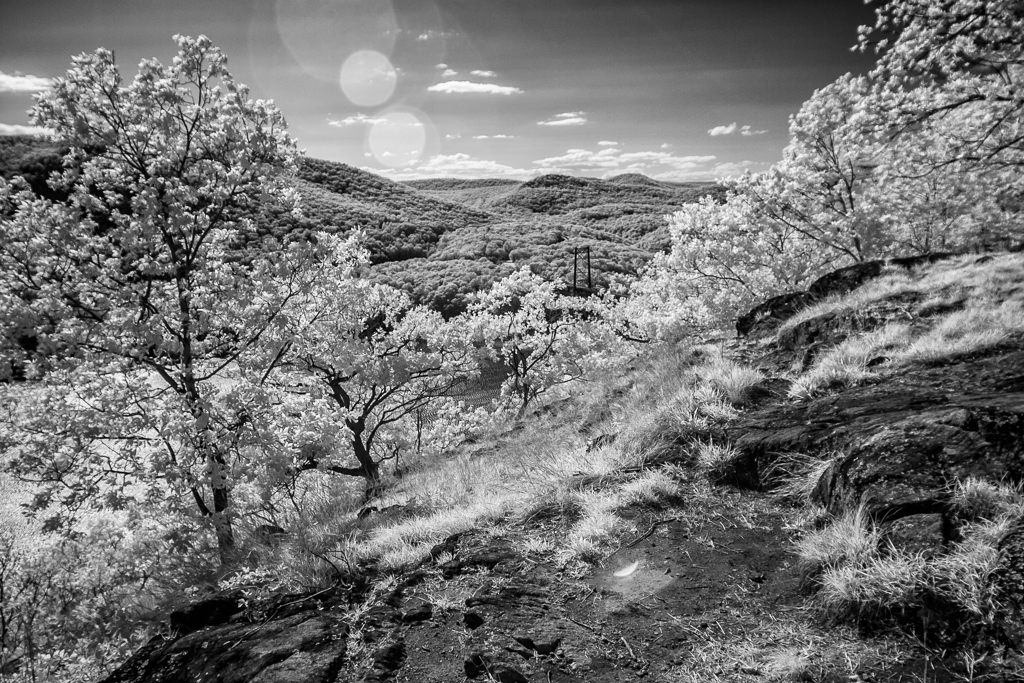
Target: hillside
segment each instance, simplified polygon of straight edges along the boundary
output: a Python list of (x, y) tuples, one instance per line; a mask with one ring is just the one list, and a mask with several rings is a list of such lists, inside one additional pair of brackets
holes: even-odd
[[(306, 158), (301, 163), (295, 185), (303, 197), (301, 218), (272, 206), (262, 207), (256, 220), (258, 231), (250, 244), (257, 245), (265, 234), (280, 238), (308, 235), (312, 230), (344, 234), (362, 230), (373, 265), (370, 277), (405, 289), (418, 303), (427, 303), (449, 316), (463, 311), (471, 293), (487, 287), (518, 268), (527, 267), (550, 279), (571, 280), (574, 250), (590, 247), (592, 276), (599, 288), (613, 275), (634, 274), (656, 253), (669, 248), (665, 215), (708, 194), (722, 196), (723, 188), (711, 183), (670, 184), (633, 174), (602, 180), (555, 175), (541, 176), (529, 181), (435, 179), (397, 183), (346, 164)], [(0, 175), (25, 177), (37, 191), (46, 191), (45, 177), (60, 167), (60, 149), (41, 139), (17, 136), (0, 138)]]
[(343, 164), (306, 159), (299, 174), (306, 202), (304, 210), (309, 226), (329, 231), (365, 230), (376, 279), (404, 288), (418, 302), (428, 303), (449, 316), (464, 310), (467, 297), (524, 265), (552, 280), (571, 280), (574, 250), (590, 247), (592, 276), (599, 287), (612, 275), (635, 274), (657, 252), (669, 248), (665, 215), (708, 194), (720, 195), (723, 189), (711, 183), (675, 184), (661, 183), (642, 176), (620, 176), (609, 181), (553, 175), (542, 176), (522, 183), (499, 180), (452, 180), (436, 179), (395, 183)]
[(225, 683), (315, 681), (637, 681), (908, 681), (1019, 680), (1024, 648), (1024, 493), (1024, 255), (1003, 254), (862, 263), (817, 280), (807, 291), (773, 299), (740, 320), (742, 336), (690, 347), (656, 349), (586, 392), (565, 399), (516, 427), (463, 443), (457, 450), (408, 473), (364, 514), (339, 511), (318, 534), (317, 553), (333, 553), (339, 580), (313, 593), (284, 596), (246, 582), (173, 613), (167, 634), (156, 637), (105, 682), (148, 683), (216, 677)]

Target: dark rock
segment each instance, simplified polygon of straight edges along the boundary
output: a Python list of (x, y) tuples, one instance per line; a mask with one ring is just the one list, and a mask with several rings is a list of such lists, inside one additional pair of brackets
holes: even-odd
[(324, 613), (305, 613), (254, 624), (248, 622), (224, 624), (172, 639), (154, 638), (107, 678), (103, 683), (178, 683), (182, 681), (214, 680), (224, 683), (332, 683), (346, 652), (345, 623)]
[(405, 623), (412, 623), (429, 620), (433, 615), (433, 605), (427, 601), (421, 604), (413, 607), (404, 612), (401, 619)]
[(516, 635), (512, 638), (525, 647), (542, 655), (548, 655), (554, 653), (557, 649), (561, 642), (561, 638), (545, 635), (541, 635), (534, 637), (522, 634)]
[(735, 325), (737, 332), (740, 336), (764, 336), (775, 331), (782, 322), (800, 310), (815, 302), (818, 298), (807, 292), (791, 292), (774, 297), (753, 308), (748, 312), (737, 319)]
[(816, 298), (823, 298), (830, 295), (840, 295), (850, 292), (871, 279), (879, 276), (883, 271), (887, 263), (884, 259), (858, 263), (836, 270), (817, 279), (809, 286), (807, 292)]
[(473, 679), (482, 676), (488, 672), (489, 664), (488, 660), (484, 654), (480, 652), (473, 652), (464, 660), (464, 672), (467, 678)]
[[(753, 411), (729, 427), (740, 456), (731, 464), (730, 480), (736, 484), (756, 487), (781, 452), (844, 454), (822, 476), (814, 497), (833, 513), (855, 508), (864, 501), (873, 517), (896, 520), (901, 506), (912, 506), (941, 497), (950, 481), (976, 476), (990, 480), (1024, 480), (1024, 351), (1005, 351), (946, 367), (910, 368), (879, 383), (848, 389), (840, 394)], [(932, 507), (920, 513), (933, 513), (941, 511)]]
[(499, 683), (529, 683), (529, 679), (522, 673), (515, 668), (508, 665), (496, 665), (491, 672), (492, 678)]
[(242, 610), (238, 595), (234, 594), (227, 594), (212, 597), (192, 604), (182, 609), (173, 611), (170, 616), (170, 625), (172, 629), (182, 635), (196, 631), (204, 628), (221, 624), (227, 621)]
[(852, 310), (843, 309), (822, 314), (791, 326), (778, 334), (777, 341), (780, 349), (792, 352), (804, 349), (802, 367), (807, 368), (823, 350), (833, 347), (855, 333), (872, 330), (899, 319), (910, 320), (908, 310), (913, 304), (918, 302), (922, 295), (916, 292), (908, 292), (895, 295)]
[(373, 667), (378, 670), (386, 672), (392, 672), (398, 669), (401, 665), (406, 655), (406, 651), (404, 642), (399, 642), (393, 643), (379, 649), (373, 654)]
[(445, 578), (451, 578), (470, 569), (481, 568), (492, 570), (500, 563), (504, 561), (514, 559), (517, 555), (508, 551), (482, 551), (467, 557), (453, 560), (440, 566), (442, 574)]
[(1019, 652), (1024, 651), (1024, 519), (1019, 519), (999, 543), (1000, 560), (997, 568), (992, 577), (996, 601), (1001, 605), (1000, 618), (996, 625), (997, 635), (1003, 644)]
[(472, 630), (481, 626), (485, 622), (484, 618), (474, 611), (468, 611), (463, 615), (463, 620), (466, 627)]

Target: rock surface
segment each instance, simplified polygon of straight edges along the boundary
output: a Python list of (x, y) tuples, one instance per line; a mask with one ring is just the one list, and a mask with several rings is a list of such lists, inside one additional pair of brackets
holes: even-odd
[[(964, 671), (953, 671), (921, 649), (916, 657), (864, 650), (856, 668), (841, 649), (819, 656), (812, 667), (779, 672), (777, 662), (797, 662), (803, 649), (836, 635), (805, 615), (804, 570), (793, 557), (792, 512), (768, 491), (776, 464), (793, 452), (820, 461), (812, 497), (833, 516), (863, 507), (893, 544), (928, 557), (940, 555), (958, 538), (960, 520), (950, 504), (949, 483), (969, 477), (1012, 482), (1024, 482), (1024, 339), (1016, 338), (983, 353), (891, 369), (882, 366), (877, 379), (827, 395), (798, 400), (786, 398), (787, 375), (848, 335), (899, 320), (921, 325), (920, 297), (891, 296), (855, 311), (832, 311), (777, 332), (783, 319), (808, 302), (851, 289), (892, 265), (908, 267), (920, 261), (862, 263), (821, 279), (808, 292), (776, 298), (748, 314), (737, 326), (746, 337), (731, 343), (732, 355), (773, 375), (748, 396), (739, 417), (723, 424), (679, 433), (644, 464), (670, 464), (693, 477), (695, 443), (731, 443), (737, 455), (715, 471), (730, 485), (709, 490), (703, 476), (683, 482), (686, 494), (661, 506), (629, 511), (616, 548), (605, 551), (589, 571), (573, 571), (550, 556), (523, 551), (534, 536), (556, 537), (575, 521), (555, 506), (503, 526), (500, 533), (471, 529), (440, 540), (421, 564), (401, 575), (392, 589), (380, 595), (365, 588), (381, 576), (367, 567), (358, 591), (337, 590), (317, 599), (282, 600), (254, 615), (229, 593), (172, 614), (170, 634), (152, 640), (104, 683), (288, 683), (500, 681), (504, 683), (590, 683), (689, 680), (696, 661), (711, 679), (738, 681), (788, 680), (892, 682), (916, 679), (924, 670), (929, 681), (963, 680)], [(993, 583), (1003, 616), (989, 625), (989, 635), (1009, 651), (1024, 649), (1024, 519), (1002, 538)], [(581, 476), (566, 483), (569, 491), (622, 486), (639, 473), (628, 469), (599, 477)], [(613, 447), (616, 437), (593, 437), (589, 448)]]

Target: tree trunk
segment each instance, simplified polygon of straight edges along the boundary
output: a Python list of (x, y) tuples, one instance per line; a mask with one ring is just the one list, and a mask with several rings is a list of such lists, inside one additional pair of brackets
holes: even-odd
[(233, 565), (236, 559), (236, 552), (231, 521), (228, 511), (229, 503), (228, 478), (227, 465), (219, 454), (214, 453), (208, 456), (209, 467), (211, 472), (210, 481), (214, 506), (211, 517), (217, 541), (221, 565), (225, 567)]
[(360, 419), (348, 421), (348, 426), (352, 434), (352, 445), (354, 454), (359, 464), (366, 482), (365, 501), (369, 501), (379, 492), (381, 481), (379, 465), (373, 458), (369, 450), (368, 444), (364, 442), (365, 421)]

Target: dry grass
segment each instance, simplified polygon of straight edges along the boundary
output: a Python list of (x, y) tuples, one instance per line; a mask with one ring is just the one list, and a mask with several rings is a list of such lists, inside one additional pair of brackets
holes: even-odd
[[(350, 561), (353, 556), (394, 569), (421, 561), (437, 543), (454, 534), (509, 519), (523, 518), (546, 501), (562, 501), (562, 509), (579, 514), (557, 545), (567, 550), (562, 558), (597, 559), (623, 521), (616, 511), (628, 505), (656, 505), (672, 499), (678, 492), (678, 483), (667, 470), (647, 470), (632, 480), (591, 491), (571, 492), (572, 483), (582, 476), (602, 476), (642, 466), (649, 460), (683, 457), (681, 450), (696, 432), (737, 413), (724, 398), (731, 392), (739, 398), (752, 377), (718, 359), (702, 365), (706, 380), (694, 369), (695, 355), (687, 350), (656, 354), (637, 362), (639, 369), (626, 379), (633, 384), (625, 391), (622, 378), (594, 388), (580, 401), (563, 403), (557, 416), (533, 420), (528, 429), (500, 423), (473, 445), (413, 468), (374, 504), (381, 509), (391, 507), (410, 511), (401, 517), (373, 516), (367, 521), (356, 525), (352, 509), (323, 510), (302, 525), (317, 528), (325, 538), (343, 539), (330, 548), (314, 543), (321, 566), (328, 560)], [(592, 423), (606, 433), (619, 434), (615, 442), (587, 451), (585, 438), (577, 428), (579, 422)], [(541, 552), (546, 543), (525, 551)], [(651, 412), (652, 401), (662, 408)]]
[(766, 470), (762, 477), (762, 483), (772, 488), (773, 492), (780, 497), (802, 504), (810, 504), (812, 495), (827, 471), (842, 456), (837, 452), (828, 457), (791, 452), (780, 454)]
[(822, 356), (808, 372), (794, 380), (788, 392), (790, 397), (797, 398), (809, 397), (824, 390), (853, 386), (875, 375), (869, 365), (872, 361), (892, 354), (908, 345), (911, 338), (910, 327), (903, 324), (894, 323), (877, 330), (849, 338)]
[(810, 533), (797, 542), (797, 551), (801, 561), (810, 568), (821, 568), (826, 569), (852, 563), (863, 564), (875, 557), (883, 534), (874, 526), (863, 508), (859, 508), (854, 512), (845, 514), (823, 529)]
[(815, 597), (817, 603), (829, 614), (858, 616), (885, 614), (890, 611), (920, 604), (922, 579), (927, 569), (927, 562), (923, 554), (902, 552), (890, 546), (883, 555), (874, 548), (872, 553), (865, 556), (847, 558), (840, 564), (831, 566), (818, 579), (819, 589)]
[(742, 405), (749, 397), (751, 390), (766, 380), (764, 374), (756, 369), (745, 366), (734, 361), (722, 358), (718, 358), (697, 369), (697, 375), (705, 383), (720, 394), (724, 401), (733, 406)]
[(870, 618), (911, 613), (924, 607), (930, 599), (939, 598), (951, 607), (973, 616), (978, 624), (991, 624), (1003, 618), (1003, 606), (998, 602), (991, 576), (1001, 563), (1000, 544), (1024, 517), (1024, 494), (1019, 487), (992, 484), (972, 479), (957, 485), (953, 493), (954, 507), (969, 521), (961, 527), (962, 539), (945, 552), (934, 556), (918, 552), (909, 552), (881, 542), (881, 532), (871, 526), (862, 511), (836, 520), (833, 525), (808, 535), (796, 544), (801, 560), (810, 566), (821, 568), (815, 602), (829, 614)]
[(730, 683), (768, 681), (773, 683), (834, 680), (865, 681), (862, 675), (889, 667), (895, 668), (903, 661), (920, 656), (917, 645), (908, 639), (885, 638), (873, 639), (862, 637), (854, 628), (846, 626), (823, 627), (819, 622), (798, 611), (763, 615), (759, 623), (725, 635), (699, 641), (687, 653), (683, 662), (667, 671), (662, 679), (667, 683)]
[(810, 370), (794, 380), (788, 395), (794, 398), (804, 398), (826, 390), (854, 385), (878, 375), (872, 361), (881, 368), (890, 368), (913, 362), (934, 362), (960, 355), (982, 351), (1002, 343), (1012, 335), (1024, 333), (1024, 254), (1003, 254), (992, 257), (966, 256), (925, 266), (913, 271), (891, 272), (867, 283), (847, 295), (830, 298), (794, 315), (780, 329), (780, 334), (803, 322), (828, 313), (854, 311), (871, 303), (907, 293), (919, 294), (923, 300), (915, 312), (932, 324), (920, 334), (904, 324), (892, 323), (880, 329), (851, 337), (821, 356)]
[(1007, 301), (997, 305), (984, 302), (973, 304), (967, 308), (946, 315), (933, 327), (915, 339), (896, 356), (896, 360), (903, 363), (917, 361), (930, 362), (965, 354), (978, 352), (1001, 344), (1014, 334), (1024, 332), (1024, 305), (1019, 301)]

